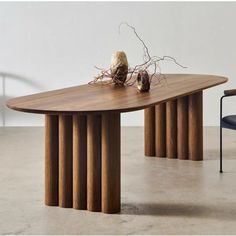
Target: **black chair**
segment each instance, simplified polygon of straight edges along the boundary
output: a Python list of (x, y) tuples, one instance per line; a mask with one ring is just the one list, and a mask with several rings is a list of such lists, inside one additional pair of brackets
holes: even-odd
[(223, 173), (222, 164), (222, 128), (224, 128), (236, 130), (236, 115), (231, 115), (223, 117), (222, 116), (223, 100), (225, 97), (229, 97), (234, 96), (236, 95), (236, 89), (232, 89), (234, 90), (225, 90), (223, 95), (220, 100), (220, 173)]

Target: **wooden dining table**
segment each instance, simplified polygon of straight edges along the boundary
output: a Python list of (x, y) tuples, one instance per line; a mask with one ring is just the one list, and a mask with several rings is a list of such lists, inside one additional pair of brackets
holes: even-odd
[(140, 93), (135, 87), (98, 84), (89, 84), (29, 95), (8, 100), (6, 105), (12, 109), (23, 112), (45, 114), (45, 204), (49, 206), (56, 206), (108, 213), (116, 213), (120, 211), (121, 203), (121, 157), (120, 114), (144, 109), (145, 147), (145, 156), (152, 156), (192, 160), (194, 161), (203, 160), (203, 90), (226, 82), (227, 78), (219, 76), (191, 74), (166, 74), (161, 82), (151, 87), (150, 92)]

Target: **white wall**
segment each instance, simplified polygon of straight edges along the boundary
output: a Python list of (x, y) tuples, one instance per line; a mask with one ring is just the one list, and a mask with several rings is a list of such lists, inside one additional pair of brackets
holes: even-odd
[[(137, 30), (147, 44), (152, 54), (160, 56), (165, 55), (173, 56), (189, 68), (184, 70), (169, 63), (163, 66), (163, 73), (204, 73), (228, 76), (230, 80), (227, 84), (207, 90), (204, 99), (204, 125), (218, 125), (219, 98), (225, 88), (236, 88), (236, 3), (207, 3), (201, 2), (197, 3), (189, 2), (179, 3), (163, 2), (135, 3), (121, 2), (113, 3), (105, 2), (101, 3), (83, 2), (40, 2), (23, 3), (17, 2), (0, 2), (0, 77), (6, 76), (6, 92), (8, 96), (13, 97), (53, 89), (87, 83), (97, 72), (93, 65), (109, 67), (111, 53), (116, 50), (123, 50), (127, 53), (130, 65), (140, 62), (142, 54), (142, 49), (140, 44), (129, 29), (124, 27), (120, 36), (118, 32), (118, 26), (120, 22), (125, 21), (135, 26)], [(6, 110), (6, 125), (43, 125), (43, 116), (20, 113)], [(123, 115), (123, 125), (143, 125), (143, 112), (135, 112)], [(228, 114), (233, 108), (236, 115), (235, 103), (230, 102), (226, 110)]]

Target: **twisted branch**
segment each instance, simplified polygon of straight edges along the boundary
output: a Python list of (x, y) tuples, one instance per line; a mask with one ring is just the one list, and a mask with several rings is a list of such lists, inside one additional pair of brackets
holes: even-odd
[(143, 58), (144, 62), (135, 66), (134, 68), (129, 68), (128, 71), (127, 78), (125, 82), (122, 82), (115, 77), (117, 76), (113, 76), (110, 69), (105, 69), (97, 67), (94, 67), (99, 70), (100, 70), (100, 73), (96, 76), (95, 77), (93, 81), (89, 82), (89, 84), (96, 83), (108, 84), (112, 84), (113, 83), (118, 85), (133, 86), (136, 82), (136, 76), (139, 72), (143, 71), (147, 71), (148, 72), (151, 67), (153, 67), (153, 71), (149, 73), (150, 75), (149, 82), (152, 83), (153, 79), (156, 79), (159, 84), (161, 81), (161, 75), (165, 80), (165, 76), (161, 73), (161, 68), (159, 64), (160, 61), (171, 61), (178, 66), (182, 68), (186, 68), (188, 67), (184, 66), (177, 62), (177, 61), (174, 57), (166, 55), (161, 57), (157, 56), (151, 56), (149, 52), (149, 50), (147, 46), (143, 40), (139, 35), (134, 27), (126, 22), (122, 22), (119, 26), (119, 35), (121, 31), (121, 26), (125, 25), (126, 26), (130, 28), (141, 43), (143, 46), (144, 54)]

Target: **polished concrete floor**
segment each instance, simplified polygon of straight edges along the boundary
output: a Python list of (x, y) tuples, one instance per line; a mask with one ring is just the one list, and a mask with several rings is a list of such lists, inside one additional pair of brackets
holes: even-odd
[(219, 175), (218, 168), (219, 144), (219, 129), (215, 127), (209, 127), (204, 129), (204, 149), (205, 161), (201, 162), (163, 159), (143, 156), (143, 128), (122, 128), (122, 209), (120, 214), (112, 215), (44, 206), (43, 201), (44, 190), (43, 181), (44, 151), (43, 128), (27, 128), (0, 128), (0, 234), (236, 234), (236, 132), (225, 130), (224, 173)]

